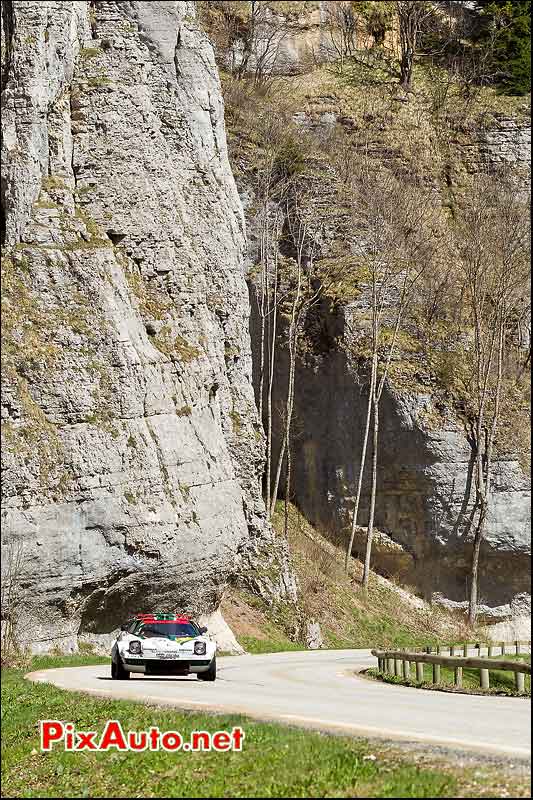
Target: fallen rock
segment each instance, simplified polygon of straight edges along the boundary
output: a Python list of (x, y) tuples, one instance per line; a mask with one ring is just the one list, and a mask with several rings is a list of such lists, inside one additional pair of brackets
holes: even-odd
[(307, 623), (306, 630), (306, 645), (308, 649), (321, 649), (324, 645), (319, 622), (312, 620)]

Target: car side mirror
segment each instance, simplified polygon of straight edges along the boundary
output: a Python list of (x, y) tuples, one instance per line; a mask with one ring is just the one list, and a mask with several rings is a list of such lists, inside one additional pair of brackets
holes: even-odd
[(205, 627), (200, 627), (199, 630), (200, 634), (204, 634), (207, 633), (207, 627), (203, 626)]

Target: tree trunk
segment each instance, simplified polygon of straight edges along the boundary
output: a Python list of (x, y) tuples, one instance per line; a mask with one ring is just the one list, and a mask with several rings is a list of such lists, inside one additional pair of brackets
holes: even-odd
[(278, 277), (277, 272), (277, 253), (275, 259), (273, 282), (273, 302), (271, 323), (272, 327), (270, 338), (270, 345), (269, 376), (267, 400), (267, 441), (266, 464), (266, 503), (267, 513), (270, 518), (271, 514), (271, 477), (272, 455), (272, 401), (274, 374), (276, 344), (277, 324), (277, 281)]
[(288, 534), (288, 513), (290, 498), (291, 469), (292, 465), (291, 458), (291, 444), (290, 440), (292, 419), (294, 406), (294, 392), (296, 363), (298, 339), (298, 331), (299, 317), (295, 321), (295, 328), (293, 341), (290, 347), (290, 380), (287, 410), (287, 415), (285, 441), (286, 465), (285, 504), (284, 534), (286, 538)]
[(345, 561), (345, 572), (348, 573), (349, 564), (354, 540), (357, 523), (361, 492), (368, 443), (373, 397), (374, 396), (377, 373), (377, 358), (373, 357), (370, 387), (368, 401), (364, 435), (361, 453), (359, 473), (354, 510), (353, 510), (351, 530), (349, 541), (346, 552)]
[[(275, 482), (273, 489), (270, 510), (271, 517), (274, 512), (278, 494), (283, 461), (284, 457), (288, 454), (288, 450), (290, 439), (290, 428), (292, 419), (294, 392), (294, 382), (296, 358), (296, 345), (290, 345), (290, 353), (289, 376), (285, 409), (285, 427), (283, 440), (278, 459)], [(292, 338), (292, 332), (288, 335)]]
[(285, 487), (284, 510), (284, 537), (288, 539), (289, 508), (291, 485), (291, 480), (292, 458), (290, 443), (290, 426), (287, 432), (286, 457), (286, 476)]
[(275, 480), (272, 492), (270, 510), (270, 517), (274, 514), (275, 510), (275, 506), (279, 489), (279, 484), (281, 475), (281, 471), (283, 462), (285, 455), (286, 439), (284, 436), (278, 458)]
[(298, 233), (298, 261), (297, 286), (291, 310), (291, 315), (288, 333), (289, 351), (290, 356), (288, 389), (286, 403), (286, 417), (283, 441), (279, 456), (270, 509), (271, 516), (274, 513), (279, 487), (283, 458), (287, 449), (287, 445), (290, 435), (290, 427), (292, 415), (292, 403), (294, 395), (294, 379), (298, 330), (298, 322), (301, 309), (299, 310), (302, 287), (302, 268), (303, 246), (305, 239), (305, 228)]
[(413, 2), (396, 3), (399, 20), (400, 46), (401, 51), (400, 60), (400, 84), (406, 91), (411, 88), (414, 57), (417, 44), (417, 38), (420, 12), (419, 3)]
[[(493, 445), (499, 420), (501, 391), (503, 372), (503, 361), (505, 341), (505, 315), (501, 313), (498, 326), (497, 377), (495, 391), (494, 409), (491, 424), (486, 440), (484, 469), (480, 450), (481, 446), (480, 437), (477, 443), (478, 451), (477, 458), (478, 478), (481, 482), (480, 514), (474, 538), (471, 571), (471, 582), (469, 604), (469, 625), (474, 626), (477, 614), (479, 575), (479, 562), (481, 543), (484, 536), (487, 515), (489, 509), (491, 490), (491, 473)], [(489, 369), (492, 363), (492, 343), (489, 359)], [(477, 436), (481, 437), (481, 431), (479, 423)]]
[(486, 498), (482, 500), (480, 515), (474, 538), (471, 571), (471, 580), (469, 606), (469, 623), (472, 627), (475, 623), (477, 614), (478, 586), (479, 560), (481, 544), (483, 537), (485, 525), (487, 509)]
[(413, 65), (413, 52), (408, 48), (402, 55), (400, 66), (400, 84), (406, 91), (411, 88)]
[(262, 426), (263, 423), (264, 374), (265, 372), (265, 338), (267, 311), (268, 280), (267, 275), (267, 264), (266, 255), (268, 243), (264, 243), (268, 236), (268, 230), (265, 231), (265, 221), (264, 219), (261, 235), (260, 251), (261, 273), (261, 299), (258, 308), (261, 320), (260, 339), (260, 361), (259, 370), (260, 374), (259, 385), (259, 419)]
[(373, 533), (377, 482), (378, 437), (379, 427), (379, 404), (374, 393), (373, 404), (373, 431), (372, 454), (372, 465), (371, 488), (370, 506), (367, 533), (364, 568), (362, 584), (365, 594), (368, 590)]

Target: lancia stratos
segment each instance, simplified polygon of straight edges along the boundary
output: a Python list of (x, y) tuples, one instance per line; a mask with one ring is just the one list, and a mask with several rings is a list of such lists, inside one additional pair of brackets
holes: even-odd
[(152, 614), (138, 614), (121, 626), (120, 632), (112, 646), (111, 677), (116, 680), (128, 679), (131, 673), (139, 673), (147, 675), (183, 675), (196, 674), (198, 679), (208, 681), (216, 681), (216, 644), (207, 635), (207, 628), (199, 626), (188, 617), (180, 614), (156, 613)]

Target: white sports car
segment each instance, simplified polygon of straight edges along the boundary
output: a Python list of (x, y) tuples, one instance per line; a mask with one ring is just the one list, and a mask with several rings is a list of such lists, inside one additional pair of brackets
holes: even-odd
[(111, 673), (113, 679), (128, 679), (131, 672), (140, 673), (147, 675), (187, 675), (194, 672), (200, 680), (216, 681), (216, 644), (206, 634), (208, 629), (200, 627), (189, 618), (179, 614), (153, 613), (155, 614), (139, 614), (121, 626), (121, 631), (113, 644), (111, 654), (112, 658)]

